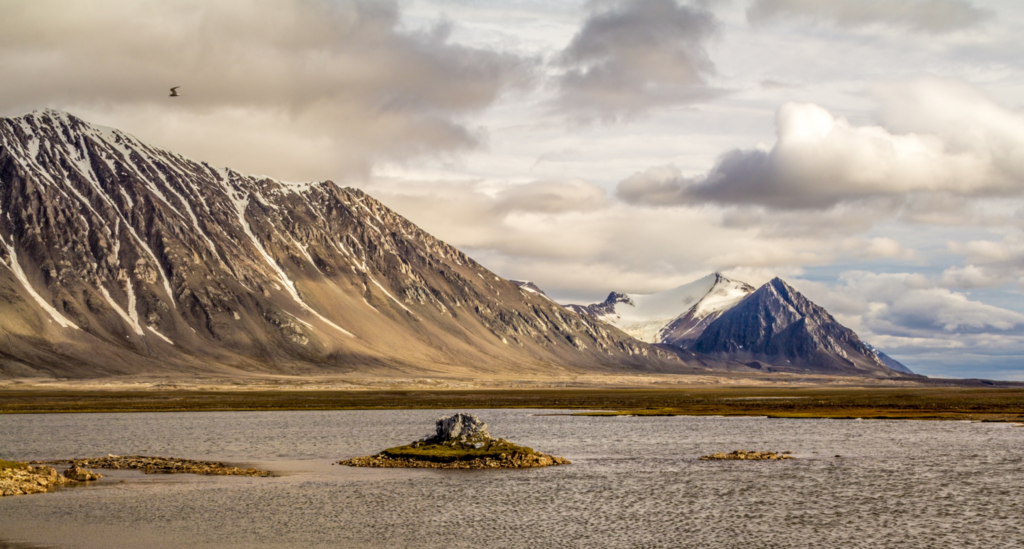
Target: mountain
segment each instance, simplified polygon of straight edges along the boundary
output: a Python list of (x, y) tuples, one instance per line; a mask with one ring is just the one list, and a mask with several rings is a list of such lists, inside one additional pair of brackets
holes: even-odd
[(824, 309), (812, 302), (779, 278), (775, 278), (758, 289), (705, 328), (702, 334), (687, 347), (694, 352), (741, 361), (756, 368), (765, 368), (771, 371), (811, 371), (830, 374), (892, 377), (900, 374), (886, 366), (871, 347), (861, 341), (853, 331), (841, 325)]
[(696, 367), (671, 354), (565, 309), (535, 291), (500, 278), (448, 244), (438, 240), (358, 189), (340, 187), (333, 182), (289, 183), (210, 166), (142, 142), (118, 130), (92, 125), (63, 112), (49, 110), (0, 120), (0, 330), (0, 376), (84, 377), (142, 374), (292, 375), (345, 373), (372, 376), (475, 375), (512, 376), (590, 372), (693, 371)]
[(915, 374), (909, 368), (873, 346), (865, 342), (865, 345), (876, 354), (881, 361), (890, 369), (899, 372), (909, 374)]
[(696, 339), (709, 324), (754, 291), (753, 287), (745, 283), (729, 279), (719, 273), (714, 273), (695, 281), (657, 294), (635, 295), (612, 292), (604, 302), (585, 306), (572, 304), (565, 306), (578, 313), (592, 316), (619, 328), (641, 341), (685, 347), (687, 342)]

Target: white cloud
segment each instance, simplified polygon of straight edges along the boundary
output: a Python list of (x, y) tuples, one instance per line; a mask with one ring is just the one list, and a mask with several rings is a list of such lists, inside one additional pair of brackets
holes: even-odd
[(968, 265), (962, 268), (952, 267), (944, 272), (943, 280), (952, 287), (992, 287), (1014, 282), (1024, 288), (1024, 235), (1017, 233), (1005, 236), (1002, 240), (974, 240), (963, 242), (949, 242), (948, 249), (952, 253), (964, 256)]
[(989, 272), (985, 269), (974, 265), (969, 265), (962, 267), (954, 266), (946, 269), (942, 274), (940, 280), (941, 285), (950, 288), (957, 288), (964, 289), (994, 287), (1002, 284), (1006, 281), (1004, 278)]
[(805, 103), (786, 103), (779, 109), (776, 120), (777, 142), (770, 150), (735, 150), (724, 154), (705, 176), (687, 177), (673, 166), (654, 167), (621, 181), (616, 194), (630, 203), (666, 206), (703, 202), (744, 205), (760, 205), (777, 209), (824, 209), (841, 203), (888, 197), (903, 202), (910, 193), (942, 193), (965, 196), (1008, 195), (1024, 192), (1024, 114), (1002, 107), (975, 89), (958, 82), (931, 78), (875, 87), (884, 125), (855, 125), (819, 106)]
[(748, 20), (753, 24), (758, 25), (784, 18), (802, 18), (846, 28), (857, 28), (873, 25), (886, 25), (934, 34), (946, 33), (975, 26), (991, 15), (987, 10), (979, 9), (966, 0), (754, 0), (747, 11)]
[(866, 259), (895, 258), (911, 261), (920, 258), (920, 254), (914, 250), (908, 249), (894, 239), (887, 237), (876, 237), (872, 238), (850, 238), (843, 240), (839, 247), (841, 251), (849, 253), (859, 258)]

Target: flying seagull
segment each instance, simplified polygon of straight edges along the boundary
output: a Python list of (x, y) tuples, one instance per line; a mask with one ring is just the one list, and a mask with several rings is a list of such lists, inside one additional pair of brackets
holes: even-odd
[(177, 91), (176, 90), (181, 86), (176, 86), (172, 88), (171, 87), (169, 97), (178, 97), (179, 95)]

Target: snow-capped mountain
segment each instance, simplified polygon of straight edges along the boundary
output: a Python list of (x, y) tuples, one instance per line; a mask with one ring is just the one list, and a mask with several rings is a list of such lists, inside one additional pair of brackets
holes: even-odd
[(637, 295), (612, 292), (604, 302), (585, 306), (566, 305), (582, 315), (589, 315), (614, 326), (642, 341), (673, 346), (717, 359), (761, 366), (762, 362), (777, 370), (810, 369), (827, 373), (890, 375), (891, 371), (912, 374), (909, 369), (859, 339), (854, 332), (841, 325), (821, 307), (811, 302), (783, 281), (777, 278), (757, 289), (746, 283), (729, 279), (717, 272), (695, 281), (657, 294)]
[(329, 182), (292, 184), (212, 166), (148, 145), (120, 131), (89, 124), (66, 113), (51, 110), (0, 120), (0, 310), (0, 375), (90, 376), (166, 372), (215, 372), (231, 377), (242, 373), (465, 374), (515, 375), (583, 371), (687, 370), (680, 358), (560, 307), (543, 295), (496, 276), (458, 250), (438, 240), (361, 191)]
[(759, 368), (762, 362), (779, 370), (813, 371), (823, 373), (886, 376), (900, 375), (882, 361), (872, 347), (862, 342), (854, 332), (838, 323), (827, 311), (812, 302), (779, 278), (775, 278), (761, 287), (706, 327), (700, 337), (688, 346), (690, 350), (707, 355), (744, 362)]
[(685, 347), (686, 342), (696, 339), (708, 325), (755, 290), (752, 286), (742, 282), (729, 279), (719, 273), (714, 273), (695, 281), (660, 293), (640, 295), (612, 292), (604, 302), (585, 306), (571, 304), (566, 307), (579, 313), (593, 316), (626, 332), (639, 340), (650, 343), (662, 343)]

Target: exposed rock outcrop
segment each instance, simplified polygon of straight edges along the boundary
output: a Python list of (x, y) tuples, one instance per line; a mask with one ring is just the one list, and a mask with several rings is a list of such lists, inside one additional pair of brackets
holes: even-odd
[(427, 442), (439, 444), (457, 440), (464, 442), (479, 442), (488, 441), (492, 439), (487, 430), (487, 425), (475, 415), (462, 413), (457, 413), (451, 416), (436, 419), (435, 433), (433, 437), (427, 438)]

